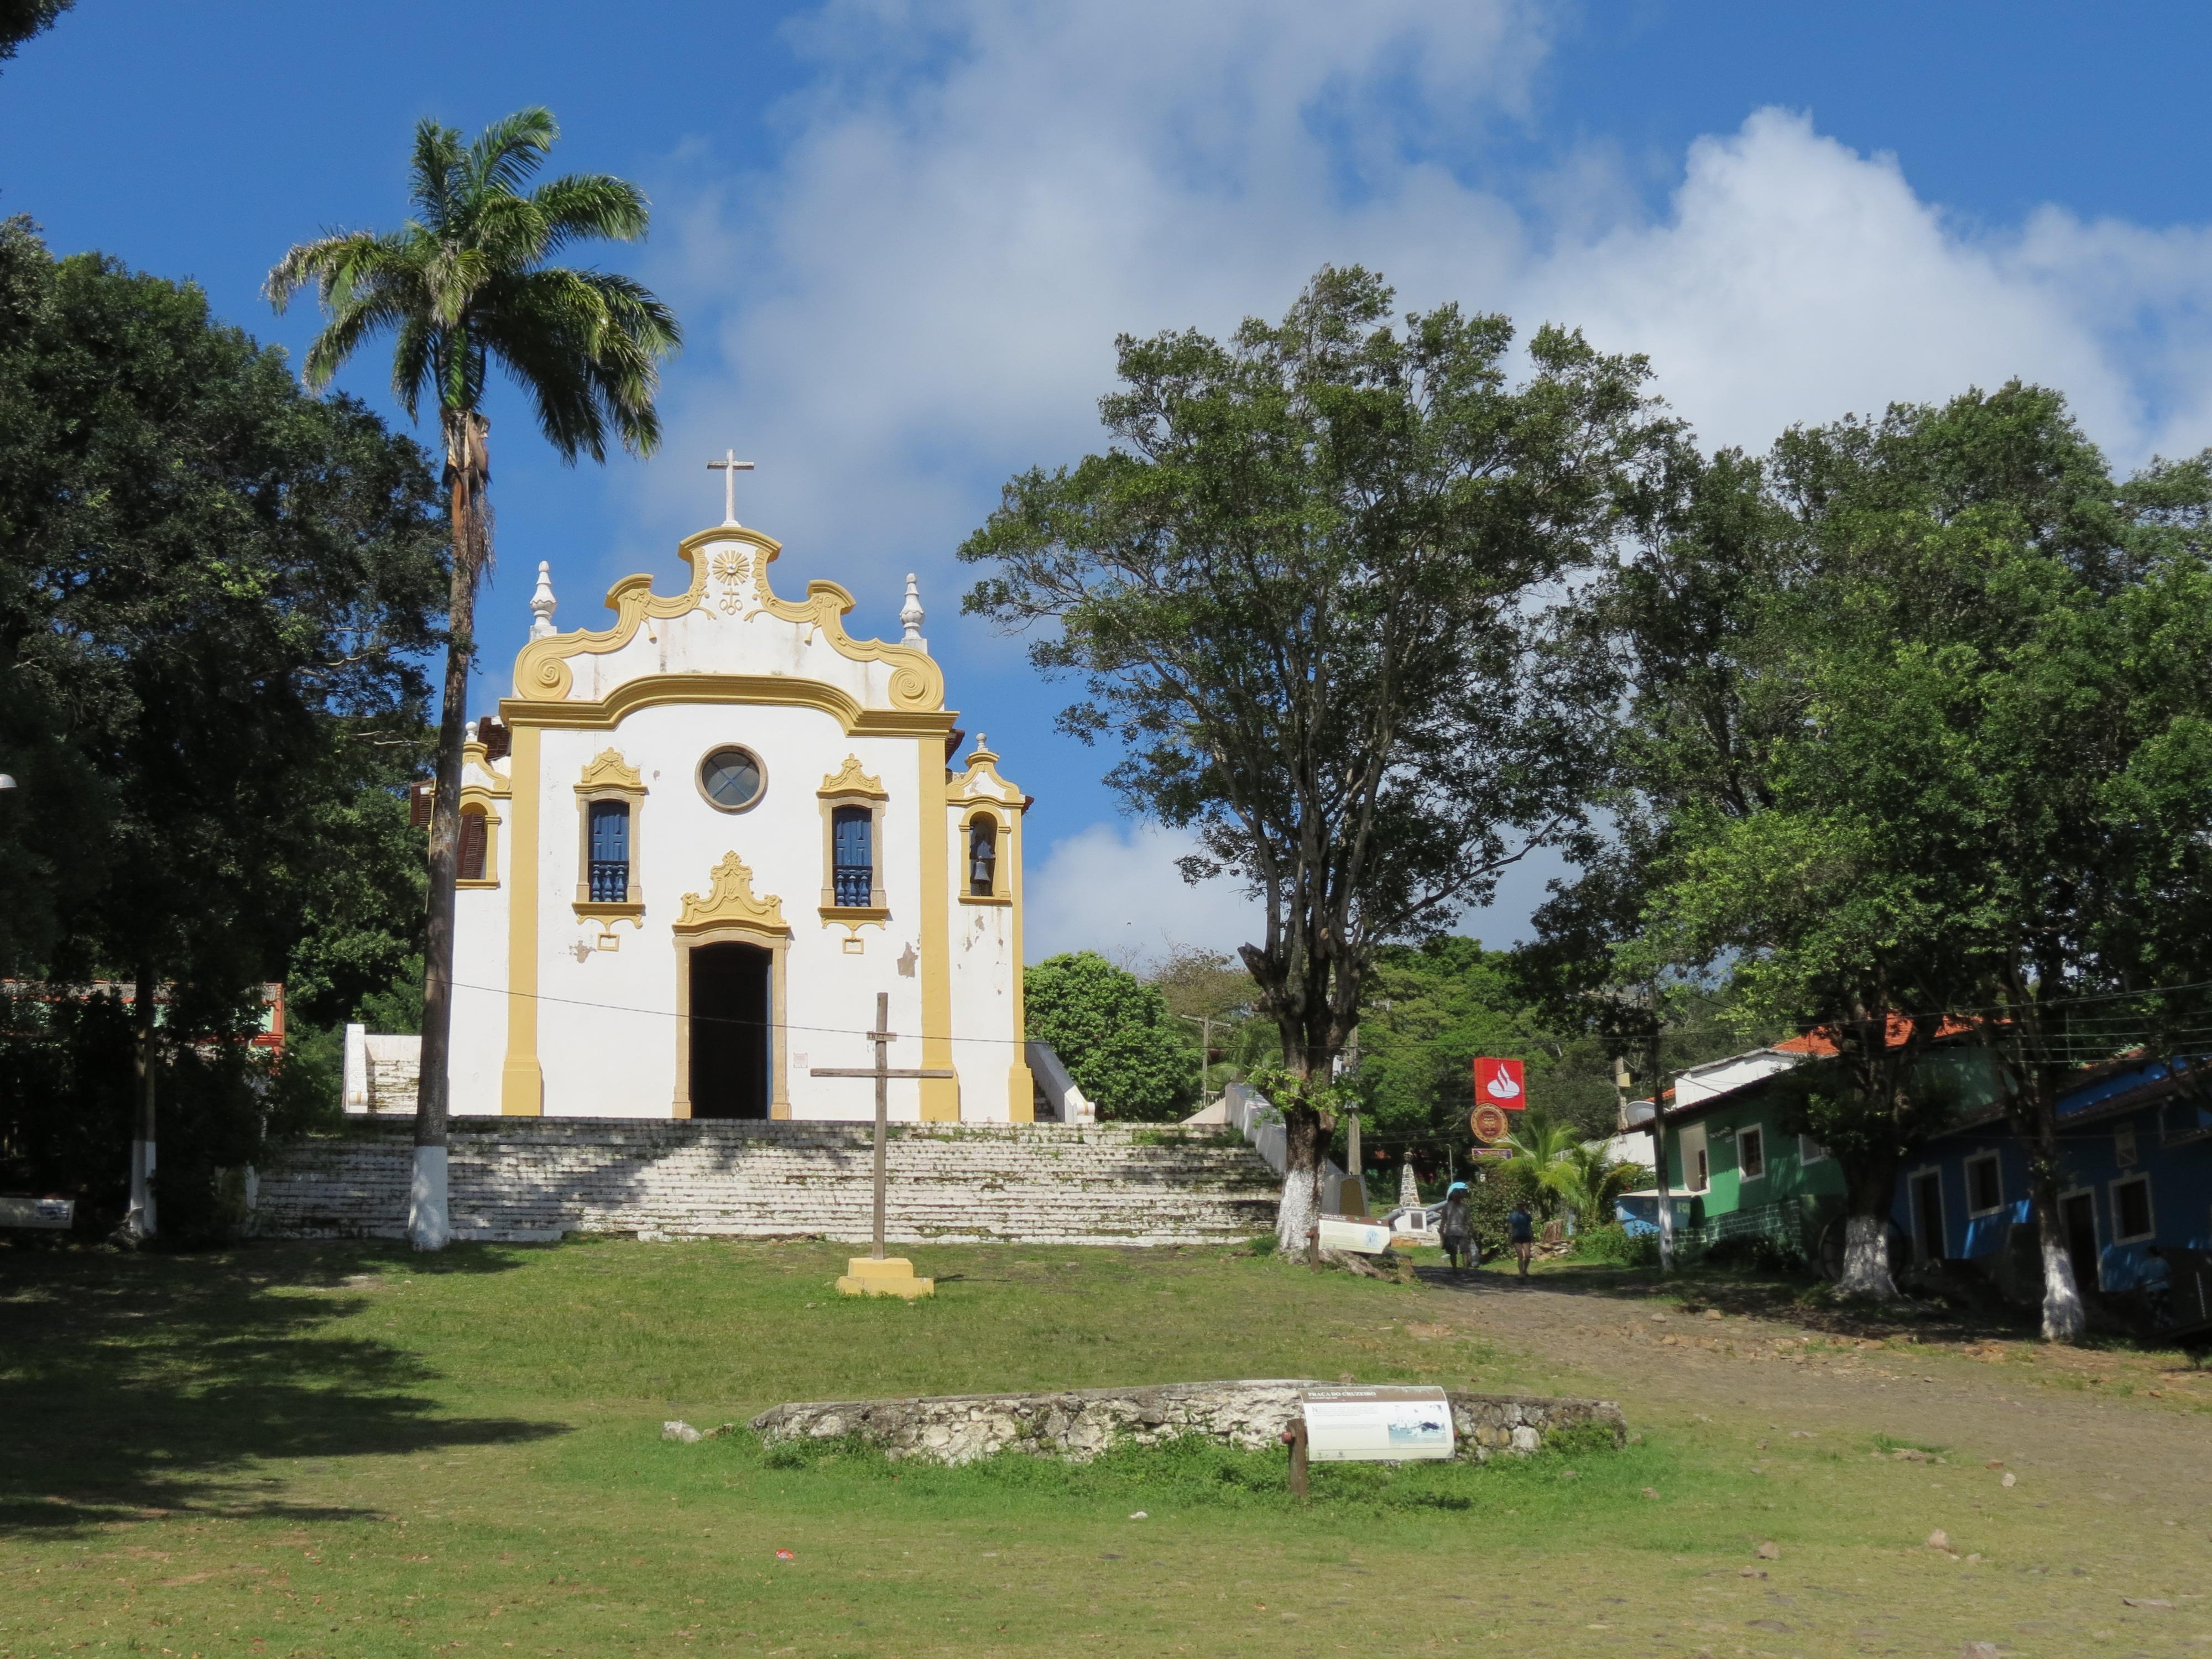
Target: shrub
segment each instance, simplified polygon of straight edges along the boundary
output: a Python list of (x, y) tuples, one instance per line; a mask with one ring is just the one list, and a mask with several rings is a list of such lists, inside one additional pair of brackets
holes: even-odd
[(1618, 1450), (1620, 1445), (1612, 1425), (1587, 1421), (1553, 1427), (1544, 1433), (1541, 1443), (1544, 1451), (1577, 1458)]
[(1747, 1267), (1759, 1272), (1787, 1273), (1804, 1271), (1808, 1261), (1802, 1246), (1796, 1241), (1761, 1234), (1747, 1234), (1717, 1241), (1706, 1248), (1702, 1258), (1702, 1264), (1715, 1267)]
[(1575, 1259), (1629, 1267), (1656, 1266), (1659, 1259), (1658, 1242), (1655, 1233), (1632, 1234), (1618, 1224), (1583, 1231), (1575, 1237), (1572, 1255)]
[(1183, 1044), (1162, 992), (1091, 951), (1054, 955), (1025, 970), (1024, 980), (1027, 1036), (1050, 1045), (1103, 1120), (1170, 1121), (1188, 1112), (1197, 1096), (1191, 1053)]

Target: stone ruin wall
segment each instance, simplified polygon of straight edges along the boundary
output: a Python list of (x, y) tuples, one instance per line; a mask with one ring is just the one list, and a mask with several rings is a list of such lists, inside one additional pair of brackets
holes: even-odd
[[(854, 1436), (890, 1455), (957, 1465), (1007, 1450), (1086, 1462), (1120, 1443), (1148, 1445), (1194, 1434), (1248, 1451), (1279, 1446), (1283, 1431), (1300, 1413), (1304, 1390), (1325, 1385), (1303, 1379), (1267, 1379), (1164, 1385), (1135, 1389), (784, 1404), (763, 1413), (750, 1425), (765, 1441)], [(1487, 1462), (1492, 1455), (1533, 1454), (1548, 1431), (1594, 1424), (1610, 1430), (1616, 1446), (1625, 1440), (1627, 1427), (1619, 1407), (1608, 1401), (1449, 1391), (1458, 1461)]]

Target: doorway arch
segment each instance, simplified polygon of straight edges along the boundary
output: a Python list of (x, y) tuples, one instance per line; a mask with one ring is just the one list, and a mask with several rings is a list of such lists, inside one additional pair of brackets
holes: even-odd
[(694, 946), (686, 955), (691, 989), (689, 1000), (690, 1116), (698, 1118), (763, 1120), (771, 1116), (775, 1018), (773, 992), (775, 952), (758, 944), (728, 940)]
[[(676, 1082), (672, 1115), (677, 1118), (751, 1116), (781, 1120), (791, 1117), (787, 1085), (786, 968), (788, 933), (727, 923), (677, 935)], [(714, 1033), (727, 1036), (757, 1032), (759, 1069), (714, 1044)], [(725, 1061), (744, 1067), (739, 1078), (763, 1077), (762, 1093), (732, 1097), (727, 1073), (715, 1069)], [(695, 1097), (695, 1067), (703, 1059), (708, 1070), (696, 1082), (708, 1092)]]

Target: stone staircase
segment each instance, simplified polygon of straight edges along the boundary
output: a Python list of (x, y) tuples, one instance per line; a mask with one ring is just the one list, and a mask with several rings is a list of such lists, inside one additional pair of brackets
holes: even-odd
[[(466, 1241), (538, 1242), (573, 1233), (630, 1233), (648, 1238), (811, 1237), (864, 1243), (872, 1231), (872, 1127), (865, 1123), (606, 1119), (454, 1119), (450, 1140), (450, 1200), (454, 1237)], [(1261, 1157), (1239, 1139), (1137, 1126), (893, 1124), (887, 1142), (887, 1239), (904, 1243), (985, 1242), (1138, 1245), (1224, 1242), (1270, 1231), (1279, 1182)], [(267, 1237), (402, 1237), (412, 1155), (411, 1125), (356, 1123), (339, 1134), (294, 1144), (259, 1178), (252, 1210), (255, 1231)]]

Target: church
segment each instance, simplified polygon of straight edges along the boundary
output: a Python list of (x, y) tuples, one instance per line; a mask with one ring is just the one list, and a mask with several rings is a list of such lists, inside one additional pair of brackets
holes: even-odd
[(453, 1112), (513, 1116), (853, 1120), (873, 1116), (872, 1084), (817, 1073), (869, 1066), (878, 994), (889, 996), (890, 1066), (934, 1073), (890, 1084), (890, 1116), (918, 1121), (1030, 1121), (1037, 1094), (1023, 1043), (1023, 792), (1005, 779), (980, 734), (965, 755), (910, 576), (898, 642), (853, 639), (843, 626), (854, 599), (835, 581), (813, 580), (802, 600), (779, 597), (770, 572), (782, 549), (730, 516), (678, 546), (689, 582), (670, 595), (638, 574), (612, 587), (608, 628), (557, 632), (550, 571), (541, 563), (532, 633), (495, 719), (476, 723), (465, 754), (450, 1088)]

